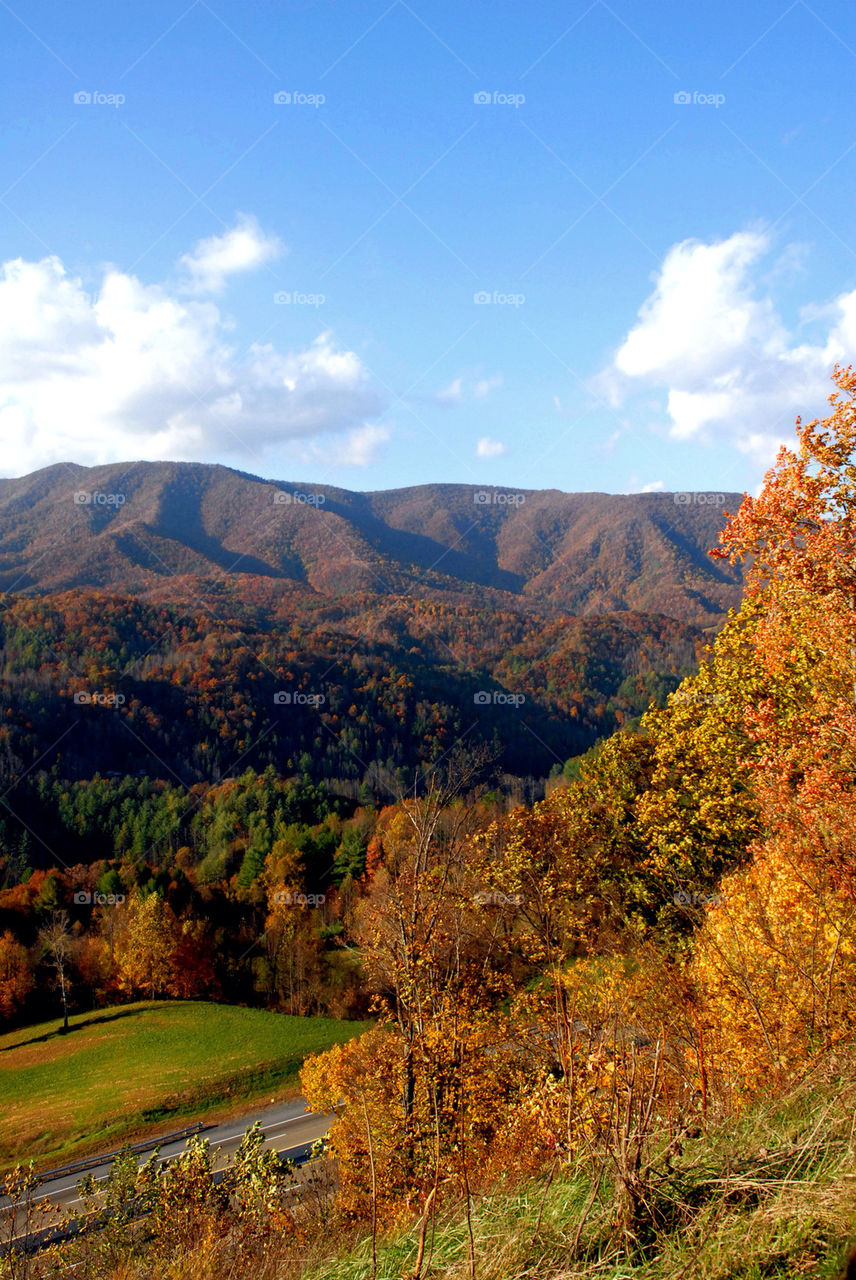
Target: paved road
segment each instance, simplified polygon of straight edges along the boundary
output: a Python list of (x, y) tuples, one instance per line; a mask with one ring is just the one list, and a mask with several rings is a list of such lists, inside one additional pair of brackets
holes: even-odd
[[(220, 1163), (237, 1148), (246, 1130), (258, 1120), (268, 1144), (281, 1153), (298, 1155), (310, 1144), (325, 1134), (331, 1118), (306, 1112), (304, 1099), (298, 1098), (290, 1102), (276, 1104), (266, 1109), (204, 1128), (200, 1136), (208, 1140), (212, 1149), (220, 1148)], [(84, 1175), (78, 1172), (59, 1176), (41, 1184), (35, 1193), (38, 1199), (48, 1198), (55, 1206), (73, 1211), (81, 1202), (77, 1189), (78, 1182)], [(184, 1139), (163, 1145), (158, 1154), (162, 1160), (169, 1161), (185, 1149)], [(99, 1182), (110, 1174), (111, 1161), (86, 1170)], [(4, 1197), (0, 1202), (0, 1214), (8, 1213), (8, 1201)], [(138, 1158), (141, 1164), (149, 1157), (150, 1153), (141, 1153)]]

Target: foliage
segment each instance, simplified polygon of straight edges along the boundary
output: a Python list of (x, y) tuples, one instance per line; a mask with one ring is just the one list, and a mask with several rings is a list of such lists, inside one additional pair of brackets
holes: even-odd
[[(0, 635), (8, 677), (0, 690), (0, 776), (16, 800), (0, 824), (0, 845), (9, 861), (37, 858), (62, 835), (75, 843), (71, 861), (83, 860), (87, 842), (97, 841), (97, 856), (158, 849), (188, 808), (186, 789), (214, 784), (248, 767), (343, 796), (351, 801), (396, 799), (423, 765), (441, 758), (465, 732), (485, 744), (500, 743), (505, 774), (545, 778), (554, 760), (576, 754), (646, 708), (653, 688), (663, 696), (695, 665), (701, 632), (673, 618), (627, 612), (611, 617), (541, 616), (509, 600), (507, 606), (414, 599), (407, 608), (359, 596), (333, 607), (296, 599), (265, 610), (238, 600), (221, 615), (82, 590), (43, 596), (0, 595)], [(80, 782), (91, 795), (66, 797)], [(306, 809), (284, 819), (307, 821)], [(41, 771), (46, 781), (34, 784), (30, 776)], [(166, 793), (154, 780), (173, 784)]]
[[(0, 908), (51, 947), (78, 985), (86, 969), (129, 989), (185, 994), (217, 966), (179, 982), (220, 908), (256, 930), (255, 990), (296, 1013), (322, 1008), (336, 973), (348, 970), (378, 1019), (366, 1033), (308, 1057), (300, 1075), (309, 1106), (333, 1116), (327, 1148), (336, 1161), (339, 1191), (323, 1221), (367, 1233), (361, 1273), (426, 1277), (448, 1239), (448, 1274), (490, 1273), (480, 1215), (498, 1186), (542, 1178), (541, 1207), (527, 1242), (508, 1255), (509, 1275), (596, 1274), (747, 1276), (830, 1273), (839, 1260), (850, 1191), (834, 1199), (829, 1186), (852, 1157), (856, 958), (856, 372), (836, 368), (829, 417), (797, 428), (797, 448), (782, 450), (760, 493), (729, 518), (715, 557), (746, 561), (746, 597), (707, 650), (699, 669), (674, 687), (645, 660), (633, 668), (578, 644), (582, 632), (553, 618), (495, 655), (490, 677), (521, 694), (538, 680), (541, 713), (580, 716), (579, 692), (610, 688), (626, 705), (597, 706), (623, 728), (552, 773), (549, 795), (523, 806), (484, 789), (503, 748), (452, 749), (438, 704), (418, 705), (421, 767), (393, 804), (344, 809), (327, 794), (313, 817), (285, 813), (297, 794), (271, 769), (201, 788), (179, 850), (164, 826), (161, 859), (105, 859), (90, 876), (127, 889), (127, 904), (96, 930), (63, 913), (78, 872), (35, 868), (4, 892)], [(279, 1186), (256, 1133), (239, 1156), (247, 1200), (232, 1196), (228, 1180), (209, 1195), (213, 1157), (201, 1141), (162, 1176), (156, 1252), (185, 1242), (214, 1258), (241, 1212), (248, 1239), (263, 1239), (273, 1222), (307, 1249), (312, 1235), (299, 1194), (285, 1213)], [(430, 620), (391, 604), (377, 621), (377, 653), (389, 639), (437, 640), (469, 657), (460, 614), (438, 605)], [(372, 727), (383, 735), (387, 694), (406, 719), (417, 680), (400, 665), (393, 670), (374, 721), (358, 698), (333, 713), (357, 723), (348, 748), (361, 750)], [(815, 1091), (825, 1099), (819, 1111), (769, 1142), (748, 1141), (761, 1097), (794, 1112)], [(106, 792), (53, 793), (46, 775), (39, 782), (70, 822), (90, 823)], [(3, 962), (26, 996), (28, 956), (23, 931), (6, 940)], [(743, 1257), (739, 1224), (756, 1228), (779, 1255)], [(574, 1227), (554, 1221), (544, 1236), (551, 1190), (564, 1187)], [(153, 826), (171, 811), (176, 796), (161, 788), (149, 814)], [(623, 712), (645, 691), (666, 697), (637, 718)], [(799, 1184), (810, 1207), (802, 1218), (789, 1200)], [(402, 758), (388, 758), (384, 785), (391, 785)], [(614, 619), (596, 623), (618, 649)]]
[(7, 930), (0, 937), (0, 1019), (5, 1020), (11, 1019), (24, 1004), (33, 984), (33, 976), (26, 949), (17, 941), (11, 931)]

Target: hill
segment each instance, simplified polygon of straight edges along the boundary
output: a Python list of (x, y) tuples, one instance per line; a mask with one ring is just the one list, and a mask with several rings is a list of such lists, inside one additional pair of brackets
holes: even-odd
[[(12, 788), (38, 768), (72, 780), (113, 773), (145, 775), (191, 785), (271, 765), (280, 776), (306, 775), (353, 799), (361, 786), (385, 803), (407, 784), (413, 769), (442, 755), (463, 738), (495, 745), (503, 773), (540, 778), (669, 692), (693, 668), (704, 636), (698, 629), (664, 616), (626, 613), (585, 618), (537, 616), (484, 602), (350, 597), (347, 602), (310, 601), (260, 605), (222, 595), (215, 610), (79, 590), (36, 597), (9, 595), (1, 599), (0, 774)], [(12, 804), (30, 826), (39, 825), (39, 813)]]
[(94, 468), (55, 466), (0, 485), (0, 778), (9, 802), (0, 818), (0, 863), (43, 864), (45, 851), (100, 843), (90, 813), (62, 817), (67, 782), (129, 775), (184, 786), (218, 782), (250, 768), (324, 784), (347, 802), (387, 803), (412, 785), (414, 771), (443, 757), (459, 741), (491, 748), (501, 788), (524, 798), (542, 793), (545, 778), (677, 687), (741, 593), (740, 571), (706, 556), (736, 495), (580, 494), (434, 485), (371, 493), (264, 480), (219, 466), (177, 463), (132, 463)]
[(371, 493), (261, 479), (223, 467), (199, 464), (138, 462), (89, 468), (70, 464), (53, 466), (19, 479), (0, 481), (0, 590), (40, 592), (90, 586), (168, 600), (227, 578), (271, 602), (295, 595), (341, 598), (355, 593), (476, 599), (585, 616), (626, 610), (663, 614), (701, 627), (715, 625), (741, 595), (740, 571), (707, 558), (723, 522), (723, 508), (736, 509), (741, 495), (571, 493), (435, 484)]
[(201, 1002), (142, 1002), (72, 1016), (70, 1033), (60, 1036), (57, 1021), (23, 1028), (0, 1036), (0, 1166), (25, 1155), (43, 1165), (118, 1144), (131, 1136), (180, 1127), (190, 1119), (218, 1110), (225, 1113), (243, 1103), (297, 1091), (299, 1066), (308, 1054), (342, 1042), (366, 1029), (366, 1023), (295, 1017), (259, 1010)]

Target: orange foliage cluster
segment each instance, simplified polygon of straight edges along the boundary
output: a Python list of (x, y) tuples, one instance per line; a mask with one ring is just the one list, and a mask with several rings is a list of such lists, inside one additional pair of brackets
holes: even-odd
[(303, 1083), (311, 1103), (337, 1111), (331, 1141), (341, 1163), (344, 1206), (357, 1217), (420, 1212), (424, 1226), (443, 1198), (459, 1194), (468, 1205), (472, 1188), (525, 1164), (588, 1159), (615, 1178), (617, 1228), (631, 1237), (646, 1216), (652, 1177), (699, 1127), (771, 1090), (785, 1090), (852, 1044), (856, 1023), (856, 858), (856, 373), (837, 369), (830, 418), (798, 427), (798, 450), (783, 450), (758, 499), (747, 498), (724, 532), (721, 554), (752, 558), (746, 599), (713, 646), (699, 674), (685, 681), (666, 707), (644, 716), (641, 735), (618, 734), (584, 763), (575, 781), (534, 807), (479, 824), (455, 790), (406, 803), (376, 830), (372, 882), (349, 921), (374, 984), (382, 1021), (370, 1035), (307, 1063)]

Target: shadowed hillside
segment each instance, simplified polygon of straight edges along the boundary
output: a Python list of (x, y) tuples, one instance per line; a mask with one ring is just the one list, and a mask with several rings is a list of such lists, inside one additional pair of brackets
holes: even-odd
[(217, 465), (141, 462), (90, 468), (60, 464), (20, 479), (0, 481), (0, 589), (41, 592), (85, 585), (168, 599), (170, 578), (255, 580), (270, 600), (295, 590), (340, 598), (355, 593), (484, 597), (484, 590), (549, 610), (580, 615), (628, 611), (661, 613), (701, 627), (715, 625), (740, 598), (740, 571), (706, 557), (724, 521), (724, 508), (737, 509), (740, 495), (607, 494), (477, 488), (469, 485), (429, 485), (364, 494), (325, 486), (263, 480)]

